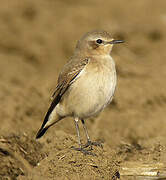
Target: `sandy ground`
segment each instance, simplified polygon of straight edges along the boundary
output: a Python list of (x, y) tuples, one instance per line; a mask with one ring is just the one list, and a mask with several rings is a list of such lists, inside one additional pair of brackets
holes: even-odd
[[(89, 180), (93, 179), (97, 180), (104, 179), (117, 179), (120, 175), (122, 180), (131, 179), (146, 179), (145, 177), (129, 176), (123, 169), (132, 163), (149, 164), (166, 164), (166, 121), (165, 117), (166, 107), (166, 85), (165, 81), (166, 77), (166, 38), (165, 34), (166, 24), (166, 2), (162, 0), (155, 1), (147, 0), (132, 1), (130, 0), (102, 1), (98, 0), (84, 1), (62, 0), (64, 1), (42, 0), (31, 0), (23, 1), (17, 0), (7, 1), (3, 0), (0, 6), (0, 119), (0, 179), (5, 180), (35, 180), (70, 179), (74, 180), (81, 179)], [(118, 77), (118, 83), (114, 100), (101, 114), (86, 121), (91, 139), (103, 142), (103, 150), (99, 147), (94, 147), (93, 151), (97, 156), (86, 156), (79, 152), (72, 150), (71, 146), (77, 146), (77, 138), (74, 123), (71, 118), (67, 118), (57, 124), (48, 131), (44, 137), (37, 141), (35, 139), (35, 135), (41, 124), (50, 102), (49, 97), (53, 93), (60, 70), (72, 54), (77, 40), (86, 32), (95, 29), (103, 29), (109, 31), (116, 39), (123, 39), (127, 42), (113, 48), (112, 55), (116, 62)], [(85, 136), (83, 140), (85, 143)]]

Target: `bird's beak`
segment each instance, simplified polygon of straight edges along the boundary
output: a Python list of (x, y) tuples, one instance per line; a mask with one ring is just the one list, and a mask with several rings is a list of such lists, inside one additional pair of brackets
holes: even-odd
[(108, 44), (113, 44), (124, 43), (124, 41), (122, 40), (111, 40), (113, 41), (109, 41)]

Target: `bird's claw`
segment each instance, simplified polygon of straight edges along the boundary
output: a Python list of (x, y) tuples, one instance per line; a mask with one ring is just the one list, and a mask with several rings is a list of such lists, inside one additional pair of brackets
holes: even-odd
[(91, 147), (93, 146), (99, 146), (100, 148), (104, 148), (103, 147), (102, 143), (98, 142), (87, 141), (87, 142), (84, 146), (83, 144), (83, 148), (86, 148), (90, 146), (90, 150), (94, 149)]
[(96, 154), (91, 152), (92, 149), (85, 149), (85, 147), (80, 146), (82, 147), (76, 147), (72, 146), (71, 148), (77, 151), (79, 151), (83, 153), (85, 155), (89, 155), (96, 156)]

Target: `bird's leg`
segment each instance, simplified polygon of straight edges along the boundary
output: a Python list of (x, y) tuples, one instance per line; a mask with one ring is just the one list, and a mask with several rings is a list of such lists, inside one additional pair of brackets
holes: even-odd
[(81, 120), (83, 127), (84, 130), (86, 135), (87, 141), (87, 142), (83, 147), (85, 148), (91, 146), (91, 151), (92, 149), (91, 142), (90, 138), (88, 134), (87, 128), (85, 124), (85, 122), (82, 118)]
[(74, 119), (77, 133), (78, 141), (79, 147), (81, 148), (82, 147), (81, 142), (80, 136), (80, 132), (78, 123), (79, 119), (77, 118)]
[(84, 148), (81, 144), (80, 134), (78, 122), (79, 120), (79, 118), (76, 118), (74, 119), (77, 133), (78, 138), (78, 142), (79, 146), (78, 148), (74, 147), (71, 148), (78, 151), (79, 151), (86, 155), (96, 155), (94, 153), (87, 151), (89, 150), (84, 149)]
[(82, 118), (81, 121), (83, 125), (83, 128), (85, 132), (87, 139), (87, 143), (82, 147), (85, 148), (86, 148), (90, 146), (91, 151), (92, 149), (93, 144), (94, 146), (98, 146), (102, 148), (103, 148), (103, 145), (99, 142), (93, 142), (91, 141), (89, 136), (88, 133), (87, 128), (85, 124), (85, 122)]

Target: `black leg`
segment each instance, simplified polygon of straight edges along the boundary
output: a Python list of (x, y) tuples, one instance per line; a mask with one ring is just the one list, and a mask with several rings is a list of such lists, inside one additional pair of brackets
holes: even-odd
[(91, 151), (93, 149), (92, 146), (98, 146), (102, 148), (103, 148), (103, 145), (99, 142), (93, 142), (91, 141), (89, 136), (88, 133), (87, 129), (85, 125), (85, 122), (82, 118), (81, 121), (83, 125), (84, 130), (87, 138), (87, 143), (82, 147), (85, 148), (90, 147)]
[(71, 148), (77, 151), (79, 151), (86, 155), (93, 155), (94, 157), (95, 154), (91, 152), (89, 152), (91, 151), (86, 149), (81, 145), (80, 132), (78, 123), (79, 119), (77, 118), (73, 119), (75, 120), (75, 124), (78, 138), (78, 141), (79, 147), (73, 147)]

